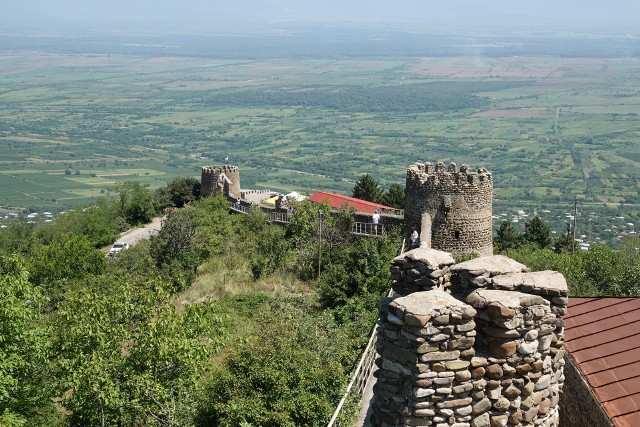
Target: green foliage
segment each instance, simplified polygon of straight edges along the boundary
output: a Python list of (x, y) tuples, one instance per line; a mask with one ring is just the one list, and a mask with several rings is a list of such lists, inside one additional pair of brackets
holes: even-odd
[(394, 257), (398, 247), (396, 239), (382, 238), (374, 239), (362, 238), (333, 248), (326, 256), (325, 266), (321, 276), (319, 292), (322, 303), (329, 308), (347, 304), (355, 297), (361, 297), (371, 295), (382, 297), (389, 289), (389, 284), (388, 262)]
[(36, 236), (44, 243), (48, 244), (59, 239), (62, 234), (71, 234), (86, 238), (96, 248), (101, 248), (114, 242), (118, 238), (118, 233), (124, 229), (123, 224), (120, 223), (116, 209), (114, 205), (109, 203), (101, 197), (96, 204), (85, 208), (78, 208), (67, 211), (63, 214), (58, 216), (54, 222), (37, 228)]
[(324, 230), (333, 228), (335, 224), (334, 219), (330, 214), (331, 208), (326, 204), (315, 204), (307, 200), (295, 204), (294, 213), (291, 217), (288, 227), (288, 232), (296, 242), (307, 241), (310, 239), (317, 239), (319, 228), (320, 211), (323, 211), (322, 220), (322, 226)]
[(125, 219), (127, 223), (134, 225), (149, 223), (156, 213), (156, 200), (153, 194), (146, 188), (138, 182), (125, 182), (123, 183), (117, 183), (115, 190), (116, 204), (119, 210), (119, 214)]
[(383, 195), (382, 198), (381, 203), (387, 206), (394, 207), (400, 209), (405, 209), (405, 200), (406, 196), (405, 193), (405, 189), (397, 183), (393, 183), (389, 188)]
[(251, 268), (254, 279), (257, 279), (266, 277), (274, 272), (282, 266), (288, 254), (290, 246), (288, 241), (285, 238), (285, 233), (282, 227), (278, 225), (269, 225), (264, 228), (257, 237), (257, 244), (251, 262)]
[(198, 230), (198, 210), (188, 207), (169, 213), (163, 221), (161, 230), (155, 235), (151, 237), (150, 246), (150, 254), (158, 267), (164, 269), (169, 277), (173, 280), (176, 290), (184, 289), (194, 279), (197, 267), (200, 263), (209, 253), (206, 237)]
[(502, 252), (508, 249), (515, 248), (519, 247), (521, 243), (523, 238), (521, 234), (513, 227), (512, 222), (508, 220), (504, 220), (501, 224), (494, 239), (494, 243), (498, 251)]
[(96, 275), (104, 271), (105, 263), (103, 254), (95, 249), (94, 245), (86, 238), (73, 235), (63, 235), (48, 245), (42, 245), (34, 249), (29, 261), (29, 268), (34, 284), (47, 286), (60, 281), (79, 279), (89, 275)]
[(226, 360), (224, 368), (212, 375), (200, 407), (200, 414), (197, 425), (227, 427), (243, 425), (264, 426), (325, 426), (338, 402), (346, 379), (342, 362), (352, 364), (357, 356), (348, 350), (348, 339), (336, 327), (329, 316), (314, 316), (289, 304), (275, 304), (270, 308), (263, 306), (257, 319), (260, 326), (259, 334), (251, 338)]
[(47, 365), (50, 351), (49, 330), (41, 313), (45, 300), (40, 289), (28, 282), (28, 274), (22, 261), (16, 257), (0, 257), (0, 425), (10, 427), (33, 426), (48, 426), (56, 424), (56, 416), (50, 398), (50, 378), (48, 378)]
[(538, 245), (540, 249), (542, 249), (551, 246), (550, 228), (544, 223), (540, 217), (536, 215), (525, 223), (525, 230), (523, 236), (523, 240), (530, 243), (534, 243)]
[(372, 176), (368, 174), (364, 174), (357, 180), (355, 184), (351, 195), (355, 198), (372, 202), (376, 203), (380, 203), (382, 201), (383, 191), (378, 182)]
[(32, 250), (36, 240), (33, 234), (36, 225), (23, 222), (16, 222), (8, 225), (7, 228), (0, 228), (0, 255), (12, 255), (14, 254), (25, 255), (29, 254)]
[(195, 178), (187, 177), (178, 177), (168, 183), (167, 185), (156, 190), (156, 195), (158, 202), (159, 209), (170, 207), (182, 207), (186, 204), (196, 201), (200, 198), (200, 181)]
[(183, 313), (178, 313), (174, 306), (165, 304), (161, 285), (152, 290), (145, 290), (127, 282), (114, 282), (113, 277), (107, 276), (67, 296), (55, 313), (53, 321), (58, 333), (55, 344), (58, 353), (54, 367), (58, 379), (57, 386), (64, 406), (69, 412), (69, 424), (76, 425), (116, 426), (141, 424), (156, 426), (163, 425), (190, 426), (200, 377), (207, 371), (210, 354), (220, 348), (225, 332), (224, 319), (209, 305), (188, 306)]
[(640, 283), (636, 274), (640, 263), (640, 254), (637, 249), (640, 245), (640, 239), (634, 238), (627, 240), (617, 252), (604, 245), (596, 244), (591, 246), (589, 251), (576, 250), (575, 257), (564, 251), (557, 253), (547, 248), (540, 250), (537, 244), (528, 244), (516, 249), (509, 250), (505, 254), (526, 265), (534, 271), (549, 270), (555, 270), (561, 272), (567, 280), (571, 296), (637, 296), (640, 290)]

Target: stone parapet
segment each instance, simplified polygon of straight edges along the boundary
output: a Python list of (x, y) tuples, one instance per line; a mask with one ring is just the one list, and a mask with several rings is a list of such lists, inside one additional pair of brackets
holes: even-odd
[(405, 295), (381, 300), (378, 340), (378, 380), (374, 390), (375, 397), (373, 425), (379, 427), (433, 426), (482, 427), (507, 426), (530, 427), (536, 426), (557, 427), (559, 422), (558, 402), (564, 381), (564, 320), (568, 292), (564, 277), (558, 272), (530, 272), (526, 266), (503, 256), (484, 257), (453, 265), (445, 252), (421, 248), (406, 253), (392, 261), (391, 271), (394, 279), (394, 290)]

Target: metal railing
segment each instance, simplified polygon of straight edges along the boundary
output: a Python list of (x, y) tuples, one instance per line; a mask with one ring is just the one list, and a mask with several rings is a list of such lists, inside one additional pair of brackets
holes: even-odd
[(371, 236), (379, 236), (381, 237), (386, 236), (386, 230), (383, 224), (377, 224), (361, 222), (356, 222), (352, 224), (351, 233), (356, 235)]
[[(353, 390), (362, 398), (365, 389), (371, 373), (375, 364), (377, 354), (375, 344), (376, 344), (378, 324), (375, 325), (366, 347), (361, 357), (358, 365), (343, 396), (338, 405), (327, 427), (335, 427), (339, 416), (344, 410), (344, 405), (347, 399)], [(404, 238), (400, 252), (401, 256), (405, 251), (405, 240)], [(392, 288), (387, 295), (389, 298), (395, 294)]]
[(337, 424), (337, 419), (344, 409), (344, 405), (351, 392), (355, 391), (361, 398), (366, 387), (369, 376), (375, 364), (377, 354), (375, 345), (377, 336), (377, 324), (374, 328), (367, 345), (361, 357), (358, 365), (343, 396), (338, 405), (327, 427), (335, 427)]
[(285, 212), (269, 212), (268, 215), (268, 220), (269, 222), (290, 223), (290, 217), (289, 213)]

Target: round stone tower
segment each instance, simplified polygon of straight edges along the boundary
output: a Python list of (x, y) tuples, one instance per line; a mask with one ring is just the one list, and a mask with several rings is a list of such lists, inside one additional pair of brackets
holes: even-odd
[(431, 163), (417, 163), (407, 168), (406, 187), (405, 218), (407, 226), (416, 228), (420, 234), (420, 246), (448, 252), (455, 256), (474, 252), (482, 256), (492, 255), (492, 216), (493, 182), (491, 173), (482, 167), (473, 173), (467, 165), (462, 165), (458, 171), (456, 164), (452, 163), (445, 169), (444, 163), (440, 162), (435, 165)]
[(208, 166), (202, 167), (201, 180), (201, 196), (204, 197), (221, 192), (228, 198), (236, 199), (240, 197), (240, 176), (238, 166), (224, 165), (222, 166)]

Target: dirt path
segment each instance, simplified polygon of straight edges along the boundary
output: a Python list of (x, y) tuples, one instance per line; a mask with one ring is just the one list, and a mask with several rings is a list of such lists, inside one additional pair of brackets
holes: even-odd
[(140, 241), (140, 240), (147, 239), (161, 229), (161, 225), (162, 217), (158, 217), (153, 219), (151, 223), (148, 224), (143, 227), (132, 229), (126, 232), (119, 237), (117, 241), (128, 243), (129, 245), (133, 245)]

